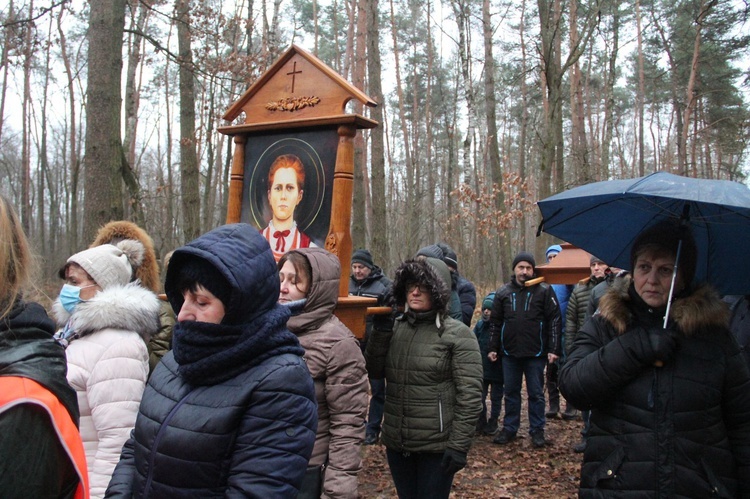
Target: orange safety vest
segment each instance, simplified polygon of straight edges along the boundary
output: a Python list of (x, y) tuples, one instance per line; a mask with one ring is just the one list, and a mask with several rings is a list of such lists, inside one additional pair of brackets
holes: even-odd
[(2, 376), (0, 380), (0, 413), (14, 406), (27, 403), (35, 404), (45, 409), (49, 414), (51, 421), (63, 447), (74, 465), (79, 478), (79, 483), (75, 495), (76, 499), (89, 499), (89, 489), (88, 476), (85, 452), (78, 428), (73, 421), (69, 412), (54, 394), (40, 384), (29, 378), (10, 376)]

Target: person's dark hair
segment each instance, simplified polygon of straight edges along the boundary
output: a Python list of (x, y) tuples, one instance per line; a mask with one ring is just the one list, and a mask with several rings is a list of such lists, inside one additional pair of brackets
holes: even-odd
[(178, 315), (184, 301), (183, 294), (187, 291), (196, 292), (199, 287), (203, 287), (216, 297), (228, 308), (231, 301), (231, 286), (227, 280), (216, 267), (202, 258), (189, 256), (179, 262), (174, 271), (174, 284), (173, 288), (175, 292), (171, 294), (170, 299), (174, 312)]
[(277, 265), (279, 272), (288, 260), (292, 265), (297, 275), (301, 275), (308, 284), (308, 289), (304, 290), (300, 289), (303, 293), (309, 293), (309, 286), (312, 280), (312, 268), (307, 258), (301, 253), (293, 250), (284, 254), (279, 261)]
[(662, 221), (650, 227), (639, 234), (632, 247), (630, 261), (631, 271), (635, 269), (635, 262), (639, 256), (648, 253), (656, 257), (676, 257), (679, 241), (683, 241), (679, 262), (677, 262), (678, 271), (686, 287), (690, 287), (694, 278), (697, 262), (697, 247), (692, 233), (688, 227), (679, 225), (677, 221)]
[(298, 156), (290, 154), (280, 156), (275, 159), (270, 168), (268, 176), (268, 189), (272, 189), (273, 180), (274, 176), (279, 169), (286, 168), (290, 168), (295, 171), (299, 190), (303, 190), (305, 182), (305, 172), (303, 164)]

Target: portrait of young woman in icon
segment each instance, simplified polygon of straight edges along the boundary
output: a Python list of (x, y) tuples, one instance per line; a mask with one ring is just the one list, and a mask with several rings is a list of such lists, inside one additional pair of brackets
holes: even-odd
[(276, 158), (269, 169), (268, 178), (268, 191), (267, 196), (272, 215), (267, 227), (261, 232), (268, 241), (277, 262), (287, 251), (301, 248), (316, 247), (315, 243), (303, 232), (299, 229), (295, 220), (295, 210), (302, 200), (304, 194), (305, 176), (305, 170), (302, 162), (295, 154), (285, 154)]

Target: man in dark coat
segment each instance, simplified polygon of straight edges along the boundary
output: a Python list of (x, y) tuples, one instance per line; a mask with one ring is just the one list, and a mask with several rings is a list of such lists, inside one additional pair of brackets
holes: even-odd
[[(370, 297), (378, 299), (378, 305), (382, 305), (391, 288), (391, 281), (385, 276), (380, 267), (374, 264), (370, 251), (366, 249), (358, 249), (352, 254), (351, 267), (352, 271), (349, 282), (349, 295)], [(380, 435), (385, 397), (385, 379), (370, 379), (371, 397), (368, 413), (364, 445), (372, 445), (377, 443)], [(363, 352), (372, 331), (373, 323), (373, 316), (367, 316), (365, 337), (361, 344)]]
[(561, 313), (554, 290), (547, 283), (526, 284), (534, 277), (535, 261), (531, 254), (522, 251), (515, 258), (512, 266), (514, 275), (510, 282), (499, 289), (496, 293), (490, 318), (490, 328), (491, 334), (488, 357), (493, 361), (502, 355), (506, 407), (502, 430), (493, 441), (499, 444), (506, 444), (515, 439), (520, 423), (522, 379), (525, 375), (528, 397), (528, 411), (532, 444), (537, 448), (545, 445), (544, 429), (545, 425), (544, 370), (547, 362), (554, 363), (561, 354)]

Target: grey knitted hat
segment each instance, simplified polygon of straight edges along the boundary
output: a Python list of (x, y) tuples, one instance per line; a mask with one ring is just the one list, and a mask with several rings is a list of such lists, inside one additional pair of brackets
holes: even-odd
[(75, 263), (82, 267), (103, 290), (113, 286), (124, 286), (132, 280), (133, 274), (133, 267), (137, 267), (142, 262), (144, 251), (144, 245), (138, 241), (126, 239), (114, 245), (106, 244), (88, 249), (75, 254), (68, 259), (66, 264), (60, 272), (64, 279), (65, 270), (70, 263)]

